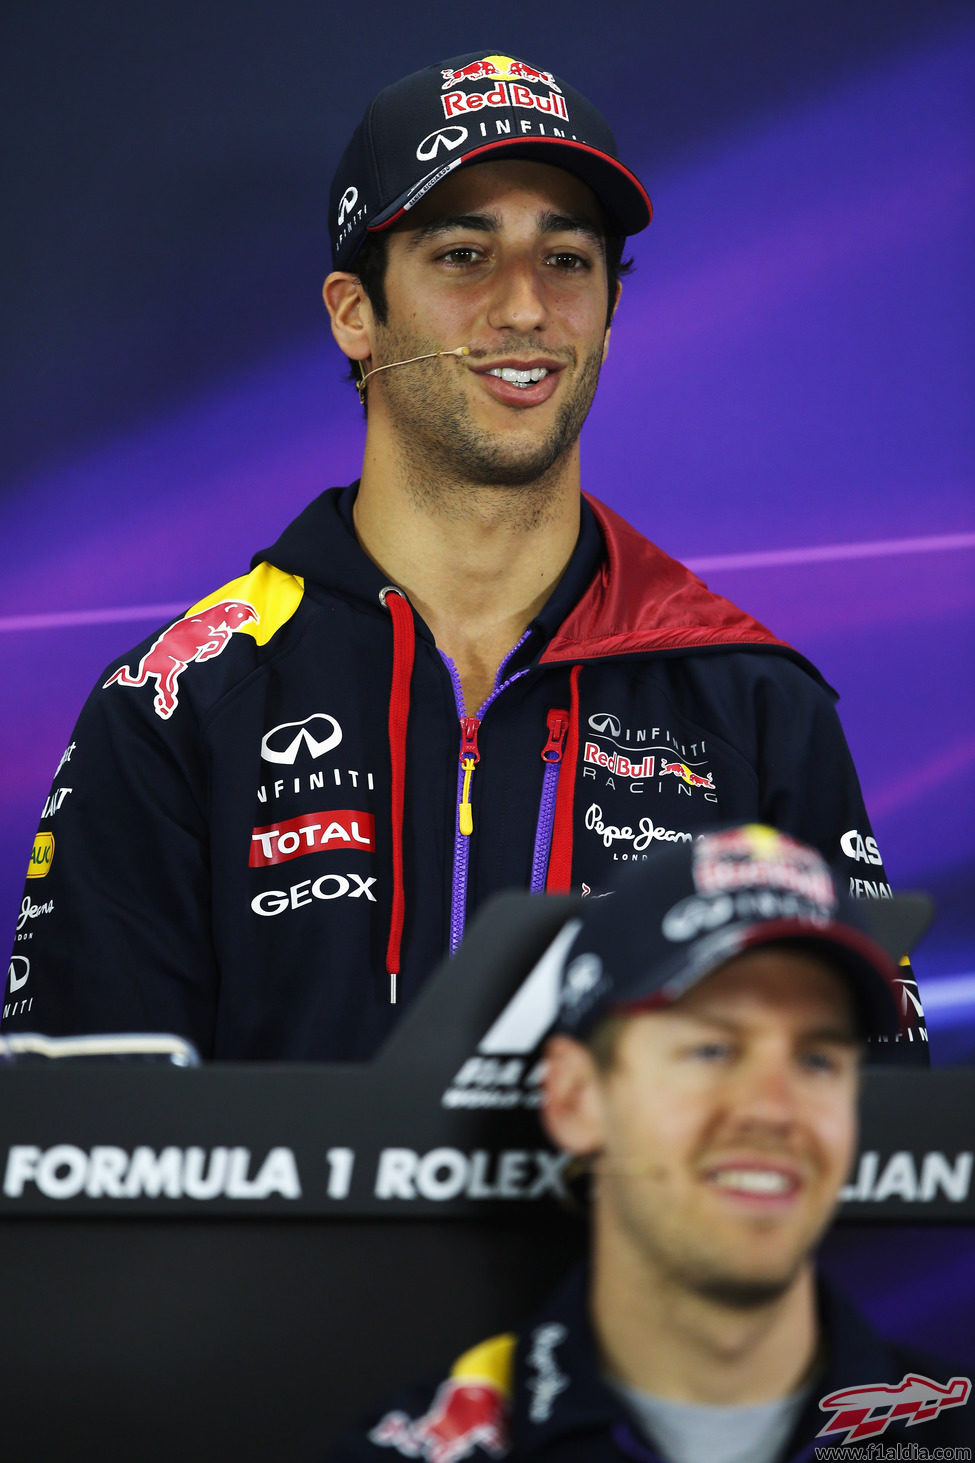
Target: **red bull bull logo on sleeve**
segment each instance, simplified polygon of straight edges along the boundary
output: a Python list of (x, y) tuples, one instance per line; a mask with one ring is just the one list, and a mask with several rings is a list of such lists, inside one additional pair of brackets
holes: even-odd
[(508, 1424), (515, 1337), (507, 1332), (480, 1343), (458, 1359), (451, 1369), (451, 1377), (439, 1387), (429, 1409), (419, 1418), (411, 1418), (403, 1411), (388, 1412), (368, 1435), (372, 1443), (393, 1448), (404, 1457), (422, 1459), (429, 1463), (458, 1463), (480, 1449), (491, 1457), (505, 1457), (509, 1448)]
[(103, 690), (115, 684), (128, 687), (143, 687), (151, 679), (155, 681), (156, 691), (153, 704), (156, 715), (168, 721), (178, 705), (178, 680), (191, 662), (210, 660), (221, 654), (230, 642), (232, 634), (246, 624), (260, 618), (253, 605), (245, 601), (225, 600), (185, 616), (163, 631), (142, 659), (135, 674), (127, 665), (119, 668), (103, 683)]
[(501, 1393), (491, 1384), (449, 1380), (439, 1388), (428, 1412), (414, 1420), (401, 1411), (390, 1412), (370, 1431), (369, 1438), (374, 1444), (395, 1448), (403, 1457), (424, 1459), (429, 1463), (456, 1463), (469, 1457), (477, 1446), (493, 1457), (503, 1457), (507, 1450), (506, 1406)]

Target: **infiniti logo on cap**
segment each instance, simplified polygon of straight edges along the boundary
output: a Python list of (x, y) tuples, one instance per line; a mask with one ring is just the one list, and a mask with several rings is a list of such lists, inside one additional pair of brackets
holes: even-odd
[(338, 225), (341, 227), (358, 200), (358, 191), (356, 187), (350, 186), (345, 191), (340, 200), (338, 212)]
[(422, 161), (431, 161), (435, 159), (441, 146), (448, 151), (452, 151), (459, 147), (469, 136), (466, 128), (458, 125), (441, 129), (430, 134), (421, 141), (416, 150), (416, 157)]

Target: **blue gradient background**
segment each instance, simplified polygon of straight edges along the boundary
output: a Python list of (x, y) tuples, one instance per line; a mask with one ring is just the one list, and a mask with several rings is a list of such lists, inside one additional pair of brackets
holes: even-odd
[[(10, 221), (3, 241), (9, 329), (3, 371), (0, 622), (0, 936), (11, 940), (33, 828), (80, 703), (108, 660), (240, 570), (317, 491), (356, 476), (364, 432), (317, 294), (328, 265), (325, 211), (329, 173), (369, 94), (415, 66), (485, 45), (570, 77), (610, 115), (625, 159), (645, 180), (656, 207), (652, 228), (638, 239), (599, 395), (583, 439), (583, 484), (815, 661), (835, 687), (876, 833), (895, 885), (927, 887), (939, 901), (939, 923), (915, 956), (937, 1064), (975, 1060), (975, 536), (972, 324), (974, 12), (966, 3), (686, 4), (568, 3), (548, 18), (499, 2), (483, 28), (451, 13), (421, 17), (387, 1), (332, 17), (297, 3), (175, 4), (152, 16), (113, 0), (84, 7), (42, 2), (12, 22), (9, 146), (2, 181)], [(926, 1259), (914, 1298), (853, 1259), (856, 1231), (843, 1240), (848, 1266), (884, 1311), (946, 1324), (971, 1363), (975, 1265), (966, 1231)]]

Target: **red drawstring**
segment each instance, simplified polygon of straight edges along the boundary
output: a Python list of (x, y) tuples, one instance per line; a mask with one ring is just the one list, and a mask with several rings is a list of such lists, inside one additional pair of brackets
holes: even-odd
[(391, 815), (393, 887), (386, 964), (389, 981), (389, 1002), (395, 1005), (398, 995), (397, 989), (405, 911), (405, 896), (403, 866), (403, 832), (405, 797), (406, 743), (410, 704), (410, 691), (415, 649), (415, 630), (412, 610), (402, 591), (388, 585), (380, 593), (380, 600), (390, 612), (393, 631), (393, 665), (389, 704), (388, 730), (391, 766)]
[(578, 753), (578, 725), (579, 713), (578, 682), (582, 665), (576, 665), (571, 669), (569, 723), (559, 780), (553, 825), (552, 842), (546, 884), (546, 893), (570, 893), (573, 846), (574, 793)]

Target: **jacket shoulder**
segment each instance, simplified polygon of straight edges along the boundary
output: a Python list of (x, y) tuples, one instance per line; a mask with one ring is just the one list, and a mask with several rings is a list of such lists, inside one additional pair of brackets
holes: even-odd
[(195, 603), (182, 618), (187, 620), (218, 608), (224, 609), (233, 604), (254, 610), (253, 618), (243, 619), (234, 629), (250, 636), (260, 645), (266, 644), (296, 612), (304, 595), (304, 579), (300, 576), (289, 573), (268, 562), (261, 562), (244, 575), (235, 578)]
[[(253, 662), (253, 658), (225, 652), (242, 639), (262, 648), (293, 618), (304, 596), (304, 579), (264, 562), (199, 600), (181, 616), (131, 650), (100, 683), (95, 693), (117, 687), (134, 688), (150, 687), (153, 693), (150, 701), (141, 695), (132, 705), (152, 710), (161, 721), (170, 721), (185, 691), (198, 706), (217, 702)], [(211, 664), (224, 656), (219, 667)], [(112, 706), (124, 704), (113, 698)]]
[(327, 1455), (334, 1463), (373, 1456), (375, 1450), (393, 1448), (406, 1457), (434, 1457), (437, 1446), (451, 1443), (451, 1457), (458, 1459), (469, 1456), (504, 1456), (510, 1445), (509, 1422), (517, 1338), (514, 1333), (502, 1333), (479, 1343), (454, 1360), (447, 1377), (438, 1383), (411, 1389), (375, 1421), (367, 1420), (344, 1438)]

